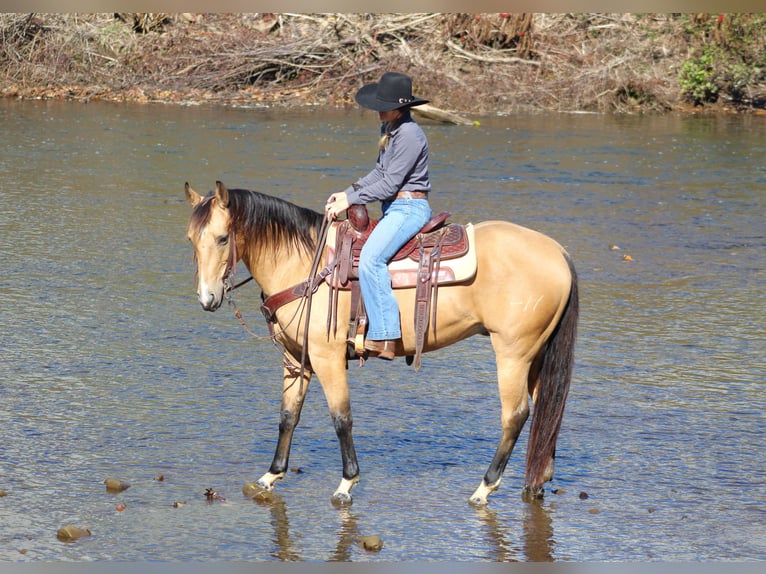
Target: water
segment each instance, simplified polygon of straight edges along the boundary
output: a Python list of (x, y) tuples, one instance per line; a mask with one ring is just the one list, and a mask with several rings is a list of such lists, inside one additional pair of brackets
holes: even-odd
[[(275, 447), (281, 380), (280, 360), (257, 310), (259, 291), (250, 285), (235, 295), (253, 338), (225, 306), (215, 314), (203, 313), (195, 299), (183, 183), (206, 193), (218, 178), (229, 186), (256, 189), (320, 210), (326, 197), (369, 169), (374, 159), (376, 120), (372, 114), (318, 109), (295, 112), (236, 109), (0, 101), (0, 250), (2, 353), (0, 363), (0, 491), (0, 561), (178, 560), (311, 561), (690, 561), (766, 559), (766, 476), (764, 460), (764, 209), (766, 201), (766, 121), (761, 117), (541, 115), (483, 118), (479, 128), (424, 124), (432, 147), (433, 209), (451, 211), (453, 220), (509, 219), (552, 235), (571, 251), (581, 279), (581, 315), (575, 373), (557, 451), (557, 474), (541, 504), (521, 501), (525, 434), (488, 509), (477, 510), (466, 503), (487, 467), (499, 435), (499, 408), (489, 341), (478, 337), (426, 356), (418, 374), (400, 362), (371, 361), (349, 373), (362, 478), (350, 508), (335, 508), (329, 499), (340, 478), (340, 454), (321, 391), (314, 382), (295, 438), (289, 475), (278, 485), (274, 502), (258, 503), (242, 496), (241, 486), (267, 470)], [(73, 544), (56, 541), (56, 530), (67, 523), (90, 529), (94, 535)], [(358, 537), (373, 534), (384, 539), (382, 552), (362, 550)], [(111, 476), (132, 484), (121, 494), (107, 494), (102, 482)], [(227, 500), (209, 504), (204, 489), (213, 488)]]

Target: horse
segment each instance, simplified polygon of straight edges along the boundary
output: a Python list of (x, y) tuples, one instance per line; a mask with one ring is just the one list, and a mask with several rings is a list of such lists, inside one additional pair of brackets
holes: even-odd
[[(541, 233), (507, 221), (491, 220), (475, 224), (476, 273), (470, 280), (439, 288), (435, 333), (427, 336), (423, 352), (437, 350), (476, 334), (488, 336), (495, 353), (501, 412), (501, 438), (487, 470), (468, 502), (478, 506), (487, 505), (489, 495), (497, 489), (514, 447), (533, 407), (522, 496), (529, 499), (543, 498), (544, 484), (553, 478), (555, 450), (572, 375), (579, 306), (577, 275), (571, 257), (558, 242)], [(237, 262), (242, 261), (266, 297), (305, 282), (312, 272), (322, 229), (326, 227), (325, 215), (270, 195), (246, 189), (228, 189), (218, 180), (214, 191), (203, 197), (185, 183), (185, 198), (193, 206), (186, 233), (194, 249), (198, 301), (206, 312), (219, 309), (231, 287), (230, 277)], [(274, 314), (273, 339), (283, 350), (283, 383), (277, 443), (271, 466), (255, 483), (246, 483), (242, 492), (270, 492), (287, 471), (292, 439), (310, 381), (314, 373), (322, 387), (340, 446), (343, 477), (331, 500), (341, 503), (351, 503), (351, 490), (359, 481), (360, 473), (352, 433), (353, 424), (347, 375), (347, 352), (348, 326), (339, 321), (334, 332), (327, 329), (327, 316), (331, 306), (327, 282), (317, 285), (311, 313), (307, 314), (306, 297), (300, 297), (280, 307)], [(400, 309), (402, 336), (397, 343), (396, 356), (413, 356), (415, 341), (413, 321), (414, 289), (395, 289)], [(337, 297), (337, 316), (349, 317), (351, 296), (347, 290)]]

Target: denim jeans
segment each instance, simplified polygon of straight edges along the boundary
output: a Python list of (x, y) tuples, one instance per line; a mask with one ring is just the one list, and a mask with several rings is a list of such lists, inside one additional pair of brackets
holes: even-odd
[(382, 207), (383, 215), (365, 243), (360, 254), (359, 273), (360, 285), (369, 323), (367, 338), (375, 340), (396, 339), (401, 337), (401, 332), (398, 303), (394, 295), (387, 264), (400, 248), (416, 234), (431, 218), (431, 209), (427, 199), (405, 199), (383, 202)]

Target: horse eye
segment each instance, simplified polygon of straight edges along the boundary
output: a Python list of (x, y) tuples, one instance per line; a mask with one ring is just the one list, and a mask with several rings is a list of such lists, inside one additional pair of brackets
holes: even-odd
[(220, 245), (225, 245), (228, 243), (229, 237), (228, 235), (222, 235), (224, 236), (220, 236), (217, 240), (217, 243)]

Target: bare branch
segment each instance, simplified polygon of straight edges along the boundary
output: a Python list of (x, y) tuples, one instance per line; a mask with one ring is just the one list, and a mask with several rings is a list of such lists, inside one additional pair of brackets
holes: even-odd
[(483, 56), (466, 51), (460, 47), (451, 40), (447, 40), (446, 45), (451, 49), (458, 53), (459, 57), (489, 63), (498, 63), (523, 64), (538, 67), (540, 66), (540, 62), (532, 60), (528, 60), (516, 57), (497, 57)]

